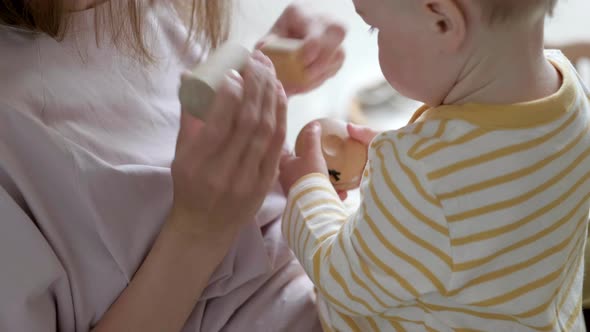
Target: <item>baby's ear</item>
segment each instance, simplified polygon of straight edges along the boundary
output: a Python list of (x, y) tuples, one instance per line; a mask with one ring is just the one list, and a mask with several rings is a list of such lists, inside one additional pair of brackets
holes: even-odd
[(467, 33), (467, 25), (465, 13), (456, 0), (421, 0), (423, 9), (426, 13), (429, 25), (433, 31), (443, 38), (445, 49), (452, 52), (457, 51), (464, 43)]

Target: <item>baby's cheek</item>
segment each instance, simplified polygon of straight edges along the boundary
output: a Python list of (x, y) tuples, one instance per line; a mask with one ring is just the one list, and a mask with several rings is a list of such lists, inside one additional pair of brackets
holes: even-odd
[(387, 76), (394, 76), (396, 73), (398, 65), (397, 63), (400, 59), (399, 58), (399, 54), (397, 54), (392, 46), (384, 42), (379, 42), (379, 61), (381, 68), (382, 72)]
[(389, 53), (380, 51), (380, 65), (383, 75), (391, 86), (398, 92), (407, 97), (416, 99), (417, 92), (421, 89), (420, 78), (420, 74), (423, 70), (420, 66), (416, 66), (411, 59), (406, 58), (402, 55), (393, 56)]
[(399, 66), (395, 62), (395, 60), (380, 52), (380, 64), (381, 70), (384, 76), (389, 83), (397, 90), (401, 92), (403, 89), (404, 84), (403, 83), (403, 75), (400, 71)]

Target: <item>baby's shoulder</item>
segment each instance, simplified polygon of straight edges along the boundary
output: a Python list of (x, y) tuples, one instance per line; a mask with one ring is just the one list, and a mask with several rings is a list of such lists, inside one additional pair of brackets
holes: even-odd
[(425, 155), (431, 153), (431, 150), (439, 150), (444, 146), (452, 145), (452, 143), (473, 132), (478, 128), (466, 122), (452, 119), (435, 119), (416, 122), (399, 129), (395, 130), (386, 131), (378, 135), (373, 141), (371, 145), (371, 149), (377, 149), (386, 144), (394, 145), (398, 153), (412, 159), (424, 159)]

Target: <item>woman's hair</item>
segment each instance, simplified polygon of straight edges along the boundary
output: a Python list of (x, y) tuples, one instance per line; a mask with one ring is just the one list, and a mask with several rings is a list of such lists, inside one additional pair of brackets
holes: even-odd
[[(156, 5), (154, 0), (110, 0), (97, 6), (95, 13), (95, 22), (97, 35), (106, 28), (111, 33), (113, 42), (119, 47), (128, 47), (135, 54), (146, 60), (153, 60), (145, 41), (143, 33), (145, 12), (150, 6)], [(67, 31), (69, 23), (68, 14), (65, 4), (66, 0), (0, 0), (0, 24), (7, 25), (49, 35), (57, 40), (61, 40)], [(157, 5), (169, 6), (174, 12), (186, 25), (189, 31), (188, 44), (193, 38), (214, 48), (227, 38), (228, 32), (228, 18), (230, 10), (230, 0), (160, 0)]]

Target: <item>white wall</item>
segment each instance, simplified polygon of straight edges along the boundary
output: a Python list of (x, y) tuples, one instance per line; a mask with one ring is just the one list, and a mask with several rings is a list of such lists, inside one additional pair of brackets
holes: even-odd
[(582, 39), (590, 41), (590, 0), (559, 0), (555, 16), (549, 20), (546, 37), (549, 42), (568, 42)]

